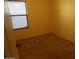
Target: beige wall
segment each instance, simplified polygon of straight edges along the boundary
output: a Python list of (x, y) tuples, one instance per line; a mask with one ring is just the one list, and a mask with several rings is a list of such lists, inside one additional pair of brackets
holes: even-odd
[(7, 31), (8, 29), (13, 31), (11, 33), (11, 34), (15, 40), (19, 40), (20, 39), (29, 37), (34, 36), (35, 36), (51, 32), (58, 35), (59, 36), (60, 36), (71, 41), (74, 41), (74, 22), (75, 24), (74, 19), (74, 1), (72, 0), (27, 0), (28, 14), (29, 18), (28, 16), (29, 26), (29, 28), (28, 29), (16, 30), (9, 29), (12, 28), (11, 25), (10, 25), (7, 23), (10, 27), (11, 28), (7, 27)]
[(52, 16), (51, 25), (52, 25), (51, 29), (52, 33), (53, 33), (59, 36), (71, 41), (74, 42), (74, 33), (75, 35), (74, 30), (75, 28), (74, 27), (75, 23), (74, 25), (75, 21), (74, 16), (75, 15), (74, 12), (74, 2), (75, 4), (74, 0), (52, 0)]
[(51, 13), (50, 15), (51, 11), (50, 12), (51, 7), (50, 0), (27, 0), (28, 14), (29, 18), (28, 16), (29, 21), (28, 19), (29, 23), (29, 28), (27, 29), (25, 29), (13, 31), (13, 35), (15, 39), (16, 40), (28, 37), (35, 36), (47, 33), (49, 33), (50, 29), (49, 28), (51, 16), (50, 18)]
[(19, 59), (18, 52), (16, 46), (16, 41), (14, 37), (12, 32), (13, 32), (11, 28), (11, 20), (9, 15), (8, 14), (8, 13), (7, 0), (6, 2), (5, 0), (5, 4), (4, 9), (5, 7), (4, 16), (4, 27), (5, 25), (4, 34), (5, 34), (4, 39), (5, 40), (4, 43), (4, 52), (5, 56), (6, 56), (9, 57), (7, 56), (13, 57), (17, 59)]
[(12, 56), (9, 44), (6, 34), (5, 32), (4, 39), (4, 57), (11, 57)]
[[(10, 45), (12, 53), (16, 56), (17, 56), (16, 44), (16, 40), (18, 40), (23, 38), (32, 37), (30, 36), (35, 36), (51, 32), (70, 41), (74, 42), (74, 22), (75, 24), (74, 15), (74, 0), (27, 0), (28, 14), (29, 18), (28, 16), (29, 26), (29, 28), (28, 29), (16, 30), (17, 31), (13, 30), (12, 31), (11, 20), (9, 16), (6, 16), (5, 19), (5, 27), (7, 32), (7, 36), (9, 39), (9, 41), (11, 45)], [(8, 48), (4, 49), (7, 50), (7, 49)], [(16, 58), (18, 59), (18, 57)]]

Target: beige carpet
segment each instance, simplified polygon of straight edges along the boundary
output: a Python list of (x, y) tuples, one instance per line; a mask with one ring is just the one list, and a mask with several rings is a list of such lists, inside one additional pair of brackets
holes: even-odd
[(18, 47), (18, 51), (20, 58), (21, 59), (75, 59), (74, 53), (75, 55), (74, 51), (74, 47), (75, 49), (74, 45), (75, 44), (69, 41), (59, 37), (55, 35), (50, 34), (46, 34), (44, 35), (43, 35), (35, 37), (24, 39), (16, 41), (18, 42), (17, 43), (21, 45), (19, 46)]

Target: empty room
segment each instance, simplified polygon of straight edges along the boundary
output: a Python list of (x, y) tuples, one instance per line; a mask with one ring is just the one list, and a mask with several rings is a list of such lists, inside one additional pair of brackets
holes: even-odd
[(4, 35), (5, 33), (4, 40), (4, 55), (5, 59), (9, 58), (10, 59), (75, 59), (75, 0), (5, 0), (5, 5), (4, 22)]

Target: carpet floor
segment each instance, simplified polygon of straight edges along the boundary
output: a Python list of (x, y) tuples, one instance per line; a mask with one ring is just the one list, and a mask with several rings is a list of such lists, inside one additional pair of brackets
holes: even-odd
[(20, 40), (17, 41), (17, 44), (19, 44), (18, 47), (19, 58), (22, 59), (75, 59), (75, 44), (69, 41), (64, 39), (52, 34), (44, 34), (46, 35), (42, 35), (34, 37), (24, 39)]

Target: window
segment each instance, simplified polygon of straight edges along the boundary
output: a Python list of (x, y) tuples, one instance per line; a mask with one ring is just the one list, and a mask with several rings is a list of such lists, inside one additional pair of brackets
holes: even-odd
[(11, 16), (12, 24), (13, 29), (17, 29), (24, 28), (28, 27), (28, 20), (27, 22), (28, 17), (26, 11), (26, 6), (25, 2), (12, 1), (8, 1), (8, 5), (10, 16)]

